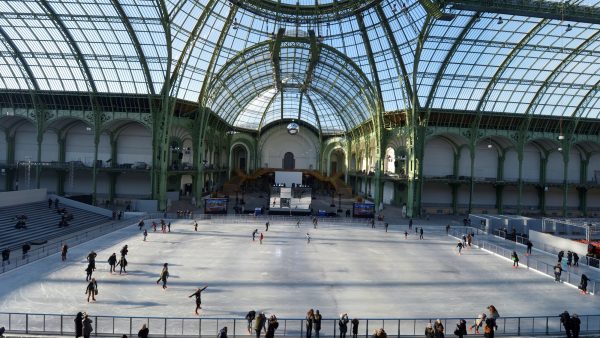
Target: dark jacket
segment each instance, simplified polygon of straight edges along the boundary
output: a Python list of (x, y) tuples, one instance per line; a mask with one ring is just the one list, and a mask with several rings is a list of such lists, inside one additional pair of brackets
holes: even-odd
[(147, 328), (142, 328), (144, 329), (140, 329), (138, 333), (138, 337), (143, 338), (148, 338), (149, 333), (149, 329)]
[(314, 330), (316, 331), (320, 331), (321, 329), (321, 324), (322, 318), (321, 314), (317, 313), (314, 317)]
[(360, 321), (356, 318), (355, 318), (351, 320), (352, 326), (352, 334), (358, 334), (359, 322)]
[(346, 333), (347, 331), (347, 325), (349, 321), (347, 317), (348, 316), (343, 316), (338, 322), (338, 324), (340, 332)]
[(279, 324), (277, 320), (269, 320), (269, 321), (265, 338), (273, 338), (275, 333), (275, 330), (278, 328)]
[(83, 314), (80, 312), (78, 312), (74, 320), (75, 326), (75, 333), (76, 337), (79, 337), (83, 335), (83, 324), (82, 322), (83, 318)]
[(117, 261), (117, 259), (116, 255), (111, 255), (108, 260), (108, 264), (111, 265), (115, 265)]
[(93, 330), (93, 328), (91, 324), (92, 322), (92, 320), (88, 318), (86, 318), (82, 320), (83, 326), (83, 335), (86, 336), (90, 335)]

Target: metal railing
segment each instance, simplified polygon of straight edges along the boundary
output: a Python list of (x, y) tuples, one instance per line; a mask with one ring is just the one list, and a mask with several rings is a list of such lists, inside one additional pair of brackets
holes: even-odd
[(113, 221), (95, 226), (90, 230), (81, 231), (61, 238), (50, 240), (48, 244), (45, 244), (37, 248), (30, 250), (24, 257), (21, 250), (15, 250), (11, 252), (9, 263), (3, 261), (0, 267), (0, 273), (6, 272), (29, 263), (49, 256), (61, 252), (62, 244), (67, 244), (70, 248), (75, 245), (83, 243), (113, 231), (132, 224), (132, 220), (123, 220), (125, 221), (115, 222)]
[[(183, 216), (178, 217), (176, 213), (149, 213), (143, 219), (163, 219), (167, 220), (176, 219), (184, 219), (202, 221), (209, 221), (212, 223), (221, 223), (225, 221), (237, 223), (246, 223), (250, 224), (270, 222), (277, 222), (295, 224), (299, 219), (303, 225), (312, 224), (312, 216), (297, 216), (275, 215), (260, 215), (256, 216), (249, 214), (193, 214), (191, 218)], [(316, 217), (320, 224), (354, 224), (363, 225), (370, 224), (371, 220), (367, 218), (339, 217), (326, 217), (320, 216)], [(386, 221), (379, 221), (375, 218), (376, 224), (381, 224)]]
[[(591, 269), (595, 269), (598, 270), (600, 266), (600, 260), (593, 257), (585, 256), (581, 257), (580, 255), (579, 259), (578, 264), (587, 266)], [(548, 253), (557, 255), (561, 251), (565, 250), (543, 243), (533, 247), (536, 249)], [(528, 238), (520, 236), (516, 236), (516, 243), (523, 245), (526, 245)]]
[[(554, 278), (554, 265), (543, 262), (530, 256), (525, 256), (525, 259), (519, 261), (520, 265), (526, 266), (528, 269), (532, 269)], [(508, 249), (475, 237), (472, 241), (472, 244), (490, 252), (510, 260), (513, 249)], [(581, 275), (568, 270), (564, 270), (561, 275), (561, 281), (573, 285), (577, 288), (581, 279)], [(595, 295), (600, 285), (598, 285), (598, 281), (591, 280), (588, 283), (587, 291)], [(459, 230), (454, 229), (449, 234), (458, 239), (462, 238), (463, 233)]]
[[(243, 318), (187, 318), (96, 316), (90, 314), (93, 329), (92, 336), (120, 336), (124, 334), (134, 336), (145, 323), (153, 337), (193, 337), (210, 336), (215, 337), (221, 328), (227, 326), (229, 337), (248, 336), (255, 334), (253, 321), (251, 334), (248, 330), (248, 321)], [(7, 332), (17, 334), (49, 334), (70, 335), (74, 333), (74, 315), (52, 314), (0, 313), (0, 323), (6, 327)], [(501, 317), (497, 319), (498, 328), (495, 334), (516, 336), (525, 335), (543, 335), (560, 334), (564, 330), (557, 315), (552, 316)], [(358, 337), (369, 338), (375, 329), (383, 328), (389, 336), (422, 336), (426, 325), (434, 322), (436, 318), (370, 318), (368, 319), (359, 319)], [(305, 320), (297, 318), (278, 318), (279, 326), (275, 333), (277, 336), (296, 337), (305, 337)], [(600, 315), (580, 315), (581, 325), (581, 334), (600, 334)], [(338, 319), (322, 319), (320, 336), (337, 337), (339, 333)], [(447, 334), (454, 331), (456, 323), (462, 318), (443, 318), (441, 320)], [(469, 326), (475, 318), (465, 318)], [(348, 334), (351, 335), (351, 324), (348, 322)]]

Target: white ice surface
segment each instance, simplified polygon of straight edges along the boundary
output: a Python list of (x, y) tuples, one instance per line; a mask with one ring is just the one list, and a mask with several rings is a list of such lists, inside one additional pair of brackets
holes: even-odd
[[(251, 233), (254, 228), (264, 231), (263, 224), (211, 224), (199, 222), (199, 232), (194, 232), (191, 220), (179, 220), (172, 223), (172, 232), (166, 234), (149, 232), (148, 241), (143, 243), (141, 233), (135, 225), (72, 248), (66, 263), (61, 262), (58, 254), (0, 275), (0, 312), (55, 313), (72, 314), (82, 310), (97, 315), (191, 317), (195, 301), (187, 297), (199, 286), (209, 285), (203, 295), (202, 317), (242, 317), (250, 309), (262, 310), (289, 318), (303, 318), (308, 308), (318, 308), (325, 317), (332, 318), (344, 312), (364, 318), (473, 317), (485, 310), (486, 305), (495, 304), (502, 316), (537, 315), (557, 315), (566, 309), (581, 314), (599, 314), (600, 304), (597, 296), (580, 296), (575, 288), (553, 283), (553, 279), (523, 268), (513, 269), (510, 262), (477, 249), (465, 250), (463, 255), (458, 256), (455, 249), (455, 241), (444, 233), (426, 229), (425, 240), (420, 241), (413, 232), (405, 240), (403, 230), (391, 225), (390, 232), (361, 226), (321, 225), (317, 231), (305, 224), (298, 230), (294, 223), (272, 223), (262, 245), (251, 240)], [(96, 303), (87, 303), (84, 295), (86, 256), (91, 249), (98, 253), (97, 268), (94, 275), (100, 285)], [(106, 260), (113, 251), (117, 253), (124, 244), (129, 244), (128, 275), (109, 274)], [(169, 262), (171, 277), (166, 291), (162, 291), (156, 280), (164, 262)], [(306, 232), (311, 234), (311, 243), (307, 245)]]

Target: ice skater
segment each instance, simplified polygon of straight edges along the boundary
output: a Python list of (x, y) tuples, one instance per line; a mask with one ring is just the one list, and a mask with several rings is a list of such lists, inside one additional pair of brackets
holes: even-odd
[(348, 327), (348, 323), (349, 321), (347, 313), (345, 313), (340, 315), (340, 318), (338, 322), (338, 325), (340, 333), (340, 338), (346, 338), (346, 335)]
[(256, 315), (256, 311), (252, 310), (246, 314), (245, 318), (247, 321), (247, 328), (248, 334), (252, 334), (252, 321), (255, 319)]
[(578, 261), (579, 263), (579, 257), (577, 253), (575, 252), (573, 252), (573, 266), (576, 267), (574, 266), (579, 266)]
[(408, 224), (409, 226), (409, 230), (412, 230), (413, 225), (413, 221), (412, 219), (413, 218), (409, 219), (409, 223)]
[(469, 233), (467, 236), (467, 244), (470, 249), (472, 245), (472, 241), (473, 237), (472, 234)]
[(529, 240), (528, 239), (526, 244), (527, 248), (526, 255), (528, 256), (532, 254), (532, 251), (533, 243)]
[(87, 300), (87, 302), (89, 302), (91, 297), (93, 301), (96, 301), (95, 296), (96, 295), (98, 294), (98, 287), (95, 278), (92, 278), (90, 282), (88, 283), (85, 294), (87, 294), (88, 295)]
[(139, 230), (141, 231), (145, 224), (143, 219), (141, 219), (138, 224)]
[(87, 256), (86, 258), (89, 264), (92, 268), (94, 270), (96, 269), (95, 264), (95, 259), (97, 255), (94, 251), (91, 251)]
[(307, 244), (309, 244), (311, 239), (310, 234), (308, 233), (306, 233)]
[(154, 232), (156, 232), (157, 227), (157, 223), (153, 221), (152, 224), (153, 233)]
[(572, 252), (569, 250), (567, 253), (567, 266), (571, 267), (573, 256)]
[(67, 244), (63, 244), (61, 250), (61, 261), (65, 262), (67, 258), (68, 246)]
[(384, 223), (385, 232), (387, 233), (388, 232), (389, 224), (390, 223), (385, 222), (387, 223)]
[(560, 278), (561, 276), (562, 270), (563, 270), (561, 265), (560, 260), (554, 267), (555, 282), (561, 282)]
[(564, 256), (564, 251), (561, 250), (558, 254), (558, 261), (559, 263), (563, 261), (562, 260)]
[[(120, 266), (120, 270), (119, 274), (122, 274), (123, 272), (127, 273), (126, 268), (126, 267), (128, 263), (125, 257), (126, 256), (121, 256), (117, 264)], [(116, 273), (116, 269), (115, 267), (115, 271)]]
[(254, 243), (255, 239), (255, 238), (258, 232), (258, 231), (256, 228), (252, 233), (252, 239)]
[(267, 221), (265, 224), (265, 231), (268, 231), (270, 223)]
[(423, 227), (421, 227), (419, 231), (420, 236), (419, 239), (421, 240), (425, 239), (423, 237)]
[(458, 249), (458, 255), (461, 255), (461, 252), (464, 246), (464, 245), (460, 240), (456, 246)]
[(167, 228), (169, 233), (171, 232), (171, 222), (168, 222), (167, 224)]
[(579, 286), (580, 293), (585, 295), (586, 293), (587, 295), (587, 288), (588, 282), (590, 279), (584, 274), (582, 274)]
[(86, 281), (88, 281), (92, 279), (93, 268), (91, 263), (90, 262), (85, 270), (86, 272)]
[(197, 233), (198, 229), (198, 224), (196, 220), (194, 223), (194, 231), (196, 231)]
[(167, 280), (169, 276), (168, 267), (168, 263), (164, 263), (163, 268), (157, 281), (156, 280), (156, 284), (160, 284), (158, 283), (162, 281), (162, 286), (163, 290), (167, 288)]
[(511, 258), (513, 262), (513, 268), (518, 268), (519, 266), (519, 258), (517, 253), (515, 252), (517, 251), (513, 251), (511, 255)]
[(199, 315), (198, 310), (201, 309), (201, 292), (205, 290), (207, 287), (207, 285), (202, 288), (198, 288), (195, 292), (188, 297), (189, 298), (196, 296), (195, 297), (195, 301), (196, 305), (195, 312), (194, 310), (195, 315)]
[(260, 244), (262, 244), (264, 237), (263, 233), (261, 231), (259, 238)]
[(409, 232), (405, 230), (404, 234), (405, 238), (406, 239), (407, 239), (408, 233)]
[(373, 219), (375, 218), (371, 219), (370, 224), (371, 222), (371, 228), (375, 228), (375, 219)]
[(447, 224), (445, 230), (446, 228), (446, 233), (448, 236), (450, 228), (450, 224)]
[(147, 241), (146, 240), (148, 234), (146, 229), (144, 229), (143, 236), (143, 241)]
[(125, 257), (128, 253), (128, 245), (123, 245), (125, 246), (121, 249), (120, 254), (121, 252), (121, 256)]
[(474, 324), (469, 327), (469, 332), (473, 331), (474, 328), (475, 330), (475, 334), (479, 334), (479, 327), (480, 329), (483, 325), (487, 316), (485, 313), (481, 313), (483, 314), (479, 314), (477, 319), (476, 319)]
[(114, 253), (109, 257), (108, 261), (109, 267), (109, 271), (111, 274), (115, 272), (116, 272), (116, 268), (117, 260), (116, 253)]
[(297, 228), (300, 228), (300, 219), (298, 219), (296, 223)]

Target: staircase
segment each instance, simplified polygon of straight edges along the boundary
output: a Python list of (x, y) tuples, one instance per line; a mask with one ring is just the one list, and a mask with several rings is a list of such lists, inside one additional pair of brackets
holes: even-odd
[[(235, 175), (237, 175), (233, 177), (223, 185), (223, 190), (225, 194), (231, 194), (241, 190), (241, 186), (248, 180), (254, 180), (266, 174), (276, 171), (276, 169), (270, 168), (260, 168), (251, 175), (247, 175), (242, 171), (236, 168)], [(343, 174), (342, 171), (331, 177), (322, 175), (319, 171), (313, 170), (303, 170), (303, 172), (310, 175), (323, 182), (330, 183), (335, 189), (337, 194), (342, 194), (342, 197), (347, 198), (352, 198), (352, 188), (346, 184), (341, 178)]]

